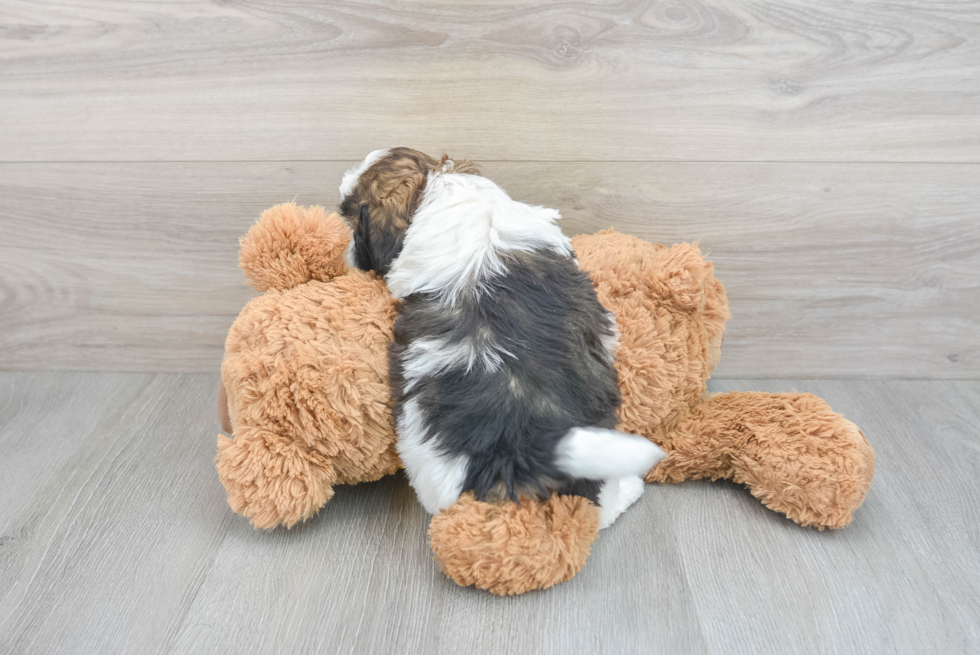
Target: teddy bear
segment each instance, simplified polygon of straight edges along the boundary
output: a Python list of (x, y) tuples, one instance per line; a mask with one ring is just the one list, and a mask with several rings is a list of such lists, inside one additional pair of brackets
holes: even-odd
[[(389, 390), (387, 352), (397, 308), (381, 277), (346, 266), (345, 250), (351, 236), (339, 217), (320, 208), (284, 204), (268, 209), (240, 242), (240, 265), (250, 285), (263, 294), (248, 302), (229, 331), (221, 373), (219, 408), (223, 430), (234, 436), (219, 435), (216, 466), (232, 509), (260, 528), (289, 527), (312, 516), (332, 498), (337, 485), (373, 481), (399, 469)], [(589, 273), (601, 304), (614, 313), (620, 333), (616, 364), (622, 395), (618, 430), (645, 436), (668, 453), (646, 476), (646, 482), (674, 483), (695, 479), (729, 479), (745, 485), (763, 504), (805, 527), (840, 528), (849, 524), (868, 491), (874, 472), (874, 451), (859, 428), (835, 412), (821, 399), (807, 393), (706, 393), (706, 382), (720, 359), (722, 337), (729, 314), (725, 290), (695, 245), (682, 243), (667, 247), (608, 230), (571, 239), (581, 268)], [(583, 497), (567, 496), (487, 503), (465, 493), (456, 504), (431, 519), (429, 541), (441, 569), (455, 582), (505, 596), (548, 587), (573, 577), (583, 566), (598, 532), (599, 509)]]

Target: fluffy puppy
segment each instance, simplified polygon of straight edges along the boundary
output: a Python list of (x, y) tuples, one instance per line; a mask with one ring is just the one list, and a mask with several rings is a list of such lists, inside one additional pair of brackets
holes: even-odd
[(584, 496), (601, 507), (601, 527), (607, 526), (643, 493), (641, 478), (665, 453), (646, 439), (613, 431), (621, 398), (613, 359), (618, 336), (614, 318), (599, 303), (588, 276), (578, 268), (570, 243), (557, 226), (558, 211), (515, 201), (468, 162), (435, 159), (409, 148), (374, 151), (342, 178), (340, 211), (353, 234), (347, 257), (351, 265), (383, 275), (393, 296), (400, 301), (390, 354), (399, 454), (421, 503), (430, 514), (453, 505), (463, 492), (473, 491), (478, 500), (516, 499), (523, 494), (540, 500), (554, 492)]

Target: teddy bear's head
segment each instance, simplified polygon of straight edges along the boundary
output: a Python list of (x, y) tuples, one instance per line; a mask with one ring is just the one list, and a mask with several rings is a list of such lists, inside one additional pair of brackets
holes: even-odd
[(240, 242), (240, 265), (252, 287), (265, 293), (248, 302), (232, 326), (226, 340), (219, 405), (224, 429), (234, 437), (219, 436), (216, 463), (232, 509), (250, 518), (255, 527), (290, 526), (313, 515), (333, 494), (333, 485), (374, 480), (397, 471), (398, 465), (389, 397), (387, 349), (394, 319), (394, 302), (383, 281), (373, 274), (347, 267), (344, 253), (351, 236), (339, 217), (318, 207), (304, 208), (290, 203), (268, 209)]

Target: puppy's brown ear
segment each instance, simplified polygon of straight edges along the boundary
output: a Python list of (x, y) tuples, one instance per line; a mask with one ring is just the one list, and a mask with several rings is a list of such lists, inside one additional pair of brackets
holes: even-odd
[(396, 148), (373, 165), (361, 176), (355, 193), (360, 202), (356, 230), (355, 252), (358, 256), (359, 266), (373, 269), (384, 276), (400, 252), (404, 235), (422, 198), (429, 172), (433, 170), (437, 162), (423, 153), (405, 148)]
[(354, 233), (354, 250), (357, 266), (365, 270), (373, 270), (382, 275), (387, 275), (393, 261), (400, 253), (404, 235), (424, 195), (428, 175), (433, 172), (479, 174), (478, 166), (466, 160), (452, 160), (446, 155), (439, 161), (419, 151), (407, 148), (393, 148), (370, 165), (360, 176), (356, 184), (341, 206), (341, 211)]
[(426, 183), (428, 174), (437, 166), (435, 160), (421, 152), (405, 148), (395, 148), (387, 156), (382, 158), (362, 176), (362, 181), (367, 188), (361, 195), (369, 201), (373, 222), (390, 225), (397, 229), (406, 229), (421, 199)]

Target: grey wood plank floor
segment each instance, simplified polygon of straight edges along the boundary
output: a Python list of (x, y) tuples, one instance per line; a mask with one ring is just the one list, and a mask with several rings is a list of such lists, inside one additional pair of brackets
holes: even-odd
[(717, 482), (648, 487), (643, 499), (599, 538), (583, 571), (570, 582), (544, 592), (503, 599), (456, 586), (438, 572), (425, 541), (427, 519), (401, 475), (342, 490), (315, 519), (290, 531), (257, 532), (228, 509), (211, 461), (218, 428), (214, 410), (215, 374), (1, 373), (0, 395), (0, 652), (183, 653), (245, 652), (622, 653), (966, 653), (980, 650), (980, 381), (719, 380), (710, 389), (798, 390), (816, 392), (861, 426), (876, 448), (878, 467), (873, 488), (851, 527), (826, 533), (803, 529), (767, 510), (737, 485)]

